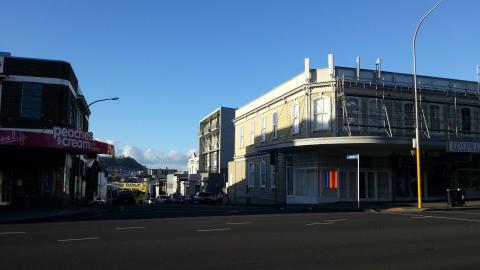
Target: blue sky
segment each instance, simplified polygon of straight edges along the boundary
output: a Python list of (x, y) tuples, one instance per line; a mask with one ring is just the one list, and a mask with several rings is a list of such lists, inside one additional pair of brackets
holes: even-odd
[[(412, 73), (412, 35), (421, 16), (436, 3), (432, 0), (415, 0), (289, 1), (277, 0), (249, 1), (178, 0), (174, 1), (96, 1), (92, 0), (78, 1), (10, 1), (0, 0), (2, 9), (2, 27), (0, 38), (0, 51), (8, 51), (17, 56), (68, 60), (73, 66), (87, 100), (118, 96), (120, 101), (99, 103), (92, 106), (90, 128), (98, 139), (115, 141), (117, 153), (129, 154), (150, 167), (185, 167), (187, 153), (198, 146), (197, 135), (198, 121), (218, 106), (239, 107), (303, 70), (303, 59), (308, 56), (313, 67), (326, 67), (327, 53), (334, 53), (336, 65), (353, 66), (357, 54), (362, 58), (362, 68), (374, 68), (375, 57), (381, 57), (383, 70)], [(476, 65), (480, 63), (478, 15), (480, 0), (446, 0), (423, 25), (417, 44), (418, 74), (476, 80)]]

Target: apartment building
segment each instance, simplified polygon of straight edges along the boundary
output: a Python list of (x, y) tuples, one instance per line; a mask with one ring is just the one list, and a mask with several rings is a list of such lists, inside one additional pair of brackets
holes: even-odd
[(221, 107), (209, 114), (200, 121), (199, 129), (199, 153), (198, 170), (200, 182), (199, 188), (205, 191), (216, 193), (220, 192), (225, 187), (226, 177), (228, 169), (228, 162), (233, 160), (234, 144), (234, 130), (233, 121), (235, 114), (235, 108)]
[[(342, 201), (354, 201), (357, 197), (357, 164), (355, 160), (347, 160), (346, 155), (360, 154), (359, 194), (362, 201), (404, 201), (415, 200), (417, 195), (416, 168), (412, 142), (415, 122), (414, 107), (413, 76), (409, 74), (382, 71), (379, 59), (374, 69), (362, 69), (359, 64), (354, 68), (335, 66), (333, 55), (329, 55), (327, 68), (311, 68), (306, 58), (304, 71), (237, 110), (235, 114), (235, 148), (234, 161), (229, 163), (228, 186), (230, 199), (237, 203), (272, 204), (313, 204)], [(419, 92), (419, 125), (421, 130), (422, 162), (422, 195), (425, 200), (443, 199), (447, 187), (461, 187), (465, 189), (467, 198), (480, 197), (480, 125), (479, 86), (477, 82), (417, 75)]]

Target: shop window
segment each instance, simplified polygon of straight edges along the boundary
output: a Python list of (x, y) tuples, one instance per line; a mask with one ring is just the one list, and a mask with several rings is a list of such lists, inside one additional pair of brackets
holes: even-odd
[(21, 109), (20, 116), (26, 118), (40, 118), (42, 115), (42, 96), (43, 88), (42, 84), (36, 83), (23, 83), (22, 86), (21, 105)]
[(286, 159), (286, 168), (287, 186), (287, 194), (289, 195), (293, 195), (294, 193), (294, 187), (293, 182), (294, 184), (293, 173), (293, 169), (294, 165), (293, 160), (293, 156), (287, 156)]
[(266, 163), (264, 159), (262, 158), (260, 165), (260, 186), (261, 188), (265, 188), (266, 186), (266, 179), (267, 175), (266, 170)]
[(254, 162), (250, 162), (249, 165), (249, 170), (247, 182), (248, 187), (254, 187), (255, 177), (255, 166)]
[(271, 174), (270, 175), (270, 179), (271, 183), (270, 184), (271, 189), (275, 189), (276, 184), (275, 183), (275, 176), (276, 174), (275, 169), (275, 165), (271, 165), (271, 171), (270, 169)]

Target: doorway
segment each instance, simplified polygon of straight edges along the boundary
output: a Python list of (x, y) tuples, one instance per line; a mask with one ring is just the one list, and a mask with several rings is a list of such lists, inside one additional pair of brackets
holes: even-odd
[(11, 178), (5, 177), (4, 172), (2, 171), (0, 171), (0, 205), (10, 205), (11, 201), (11, 195), (12, 187)]

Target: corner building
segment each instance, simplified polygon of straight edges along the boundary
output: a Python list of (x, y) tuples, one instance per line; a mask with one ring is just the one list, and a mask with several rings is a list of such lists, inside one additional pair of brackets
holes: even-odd
[[(234, 161), (230, 162), (228, 170), (229, 194), (231, 202), (243, 204), (315, 204), (344, 201), (355, 201), (357, 197), (357, 161), (345, 159), (348, 154), (360, 154), (360, 201), (415, 201), (417, 195), (416, 166), (412, 143), (415, 133), (413, 75), (393, 72), (383, 72), (378, 64), (374, 70), (334, 66), (333, 55), (329, 55), (328, 68), (311, 69), (307, 58), (304, 71), (242, 107), (236, 110), (234, 122), (235, 128), (235, 140)], [(424, 200), (444, 200), (447, 187), (460, 187), (465, 189), (467, 198), (480, 198), (480, 125), (479, 86), (477, 82), (417, 75), (419, 92), (419, 116), (422, 156), (422, 196)]]
[(23, 208), (46, 207), (91, 201), (97, 189), (98, 173), (97, 154), (114, 154), (113, 146), (93, 139), (93, 133), (89, 132), (88, 123), (90, 112), (88, 105), (80, 89), (77, 78), (70, 64), (62, 61), (15, 57), (4, 53), (0, 55), (0, 206), (7, 206)]

